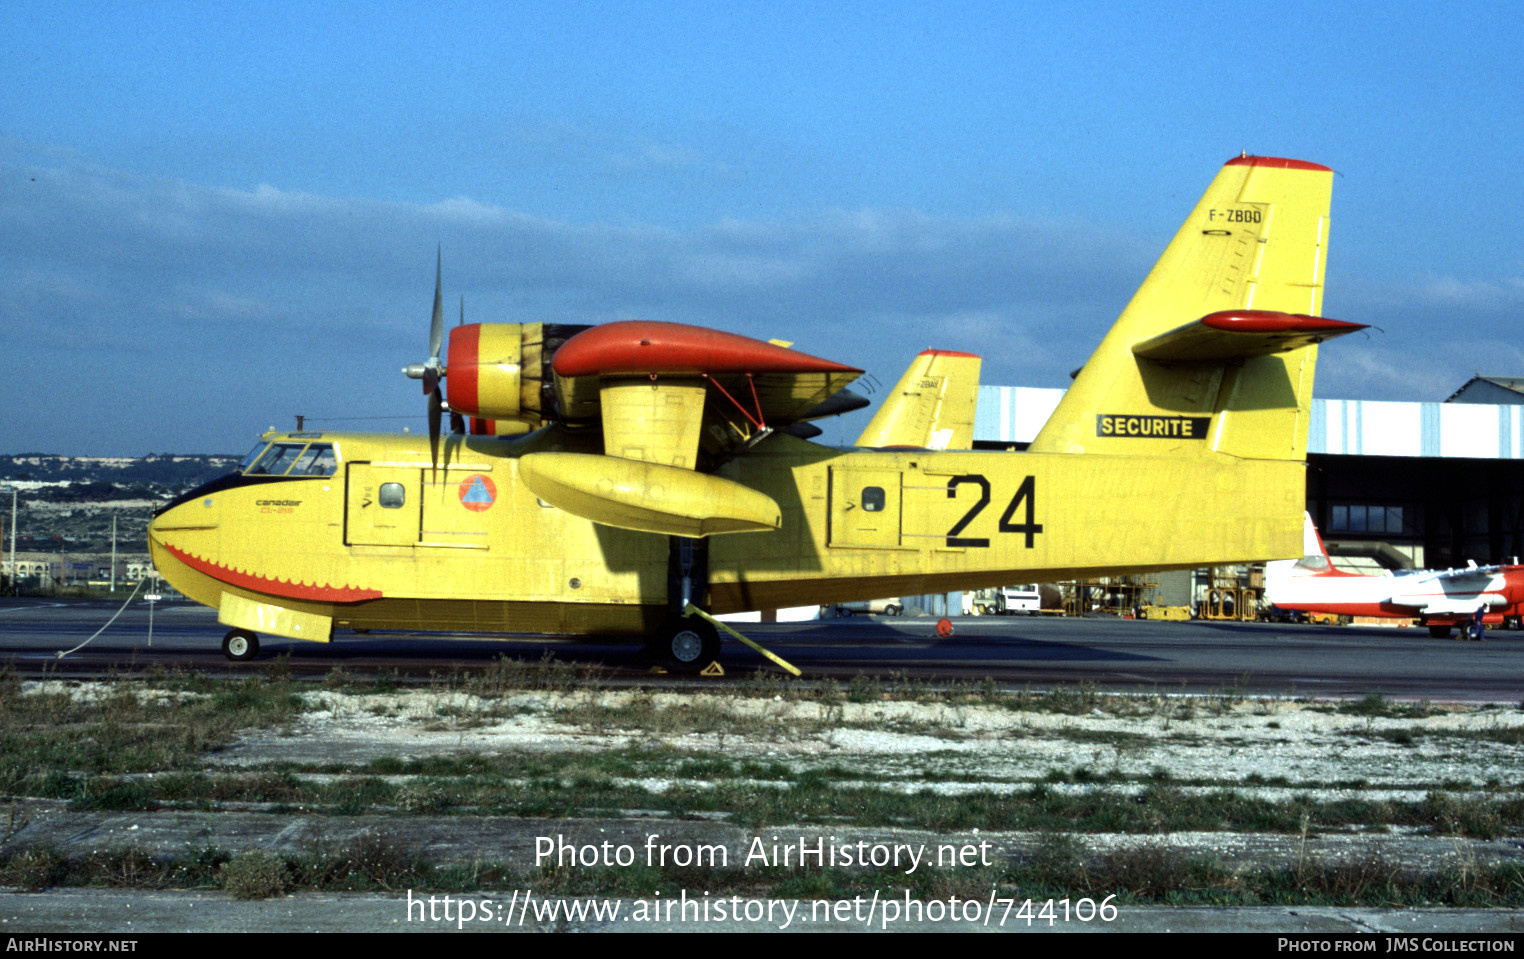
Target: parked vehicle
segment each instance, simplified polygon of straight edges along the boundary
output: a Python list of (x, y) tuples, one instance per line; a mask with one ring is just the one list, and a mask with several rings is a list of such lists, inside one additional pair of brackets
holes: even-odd
[(980, 615), (1002, 615), (1022, 613), (1035, 615), (1041, 612), (1041, 595), (1037, 583), (980, 590), (971, 594), (971, 600), (965, 600), (969, 612)]
[(894, 597), (884, 599), (838, 604), (835, 609), (838, 616), (844, 616), (878, 614), (893, 616), (903, 615), (904, 605), (900, 598)]

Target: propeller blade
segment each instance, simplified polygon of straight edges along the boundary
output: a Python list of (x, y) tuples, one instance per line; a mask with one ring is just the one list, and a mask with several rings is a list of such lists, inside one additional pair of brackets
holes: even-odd
[(436, 280), (430, 336), (430, 354), (431, 360), (436, 366), (440, 354), (443, 338), (442, 299), (442, 246), (437, 254), (436, 271)]
[(440, 393), (437, 389), (429, 394), (428, 409), (428, 420), (431, 456), (431, 465), (437, 469), (439, 444), (441, 430), (442, 408), (442, 401)]

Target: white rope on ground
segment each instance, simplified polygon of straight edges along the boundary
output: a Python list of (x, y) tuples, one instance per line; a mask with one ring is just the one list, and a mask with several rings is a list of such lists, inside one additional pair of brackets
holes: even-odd
[(96, 633), (72, 649), (56, 653), (56, 657), (61, 659), (83, 648), (105, 631), (120, 615), (136, 595), (144, 582), (141, 578), (122, 605), (106, 624), (101, 627)]

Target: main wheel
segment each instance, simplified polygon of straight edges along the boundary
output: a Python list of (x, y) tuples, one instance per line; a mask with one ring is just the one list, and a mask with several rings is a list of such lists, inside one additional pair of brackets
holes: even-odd
[(243, 629), (232, 629), (224, 637), (222, 643), (222, 651), (229, 660), (242, 662), (254, 659), (258, 655), (259, 645), (257, 634)]
[(719, 634), (709, 622), (697, 617), (685, 617), (668, 623), (663, 629), (653, 650), (664, 665), (675, 672), (697, 673), (717, 659), (720, 647)]

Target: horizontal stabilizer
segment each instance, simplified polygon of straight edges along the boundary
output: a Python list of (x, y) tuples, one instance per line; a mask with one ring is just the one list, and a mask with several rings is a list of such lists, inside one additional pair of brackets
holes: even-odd
[(1366, 324), (1353, 323), (1314, 316), (1263, 310), (1233, 310), (1215, 312), (1133, 346), (1132, 351), (1137, 357), (1164, 362), (1219, 362), (1285, 352), (1367, 328)]
[(773, 498), (733, 481), (672, 466), (595, 454), (548, 452), (527, 454), (518, 460), (519, 475), (530, 491), (547, 504), (597, 523), (625, 529), (688, 537), (702, 537), (722, 533), (770, 531), (781, 527), (781, 510)]

